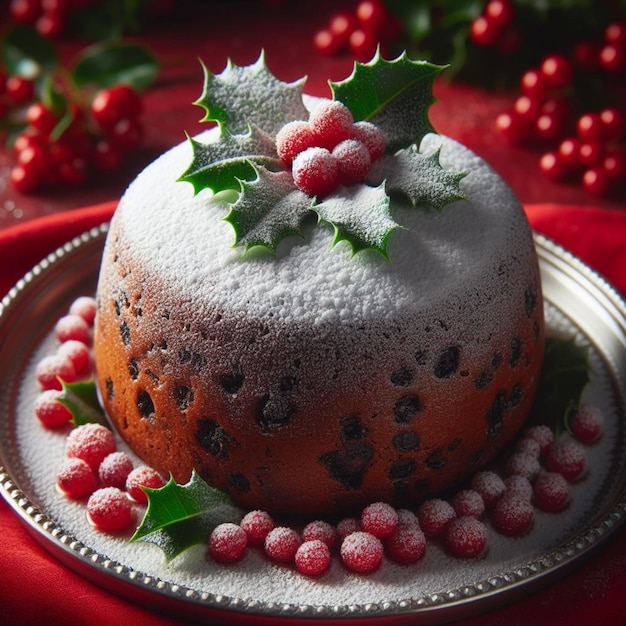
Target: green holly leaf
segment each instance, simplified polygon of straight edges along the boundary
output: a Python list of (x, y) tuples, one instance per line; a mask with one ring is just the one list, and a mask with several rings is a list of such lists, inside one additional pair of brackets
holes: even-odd
[(9, 75), (16, 75), (31, 79), (38, 78), (46, 72), (56, 69), (59, 64), (59, 57), (54, 46), (49, 39), (42, 36), (33, 28), (29, 26), (18, 26), (9, 30), (4, 36), (2, 42), (2, 60)]
[(225, 219), (232, 225), (235, 231), (236, 241), (235, 245), (241, 245), (248, 249), (254, 246), (262, 246), (274, 251), (281, 240), (290, 235), (302, 235), (301, 224), (310, 211), (312, 199), (296, 188), (290, 171), (273, 172), (262, 167), (256, 168), (257, 178), (251, 181), (241, 180), (241, 193)]
[(71, 423), (77, 426), (89, 423), (98, 423), (106, 425), (106, 421), (104, 413), (100, 405), (98, 398), (94, 379), (72, 383), (68, 383), (59, 378), (62, 386), (61, 394), (57, 398), (58, 401), (69, 409), (72, 415)]
[(312, 208), (318, 215), (320, 220), (328, 223), (334, 228), (335, 234), (333, 246), (343, 240), (348, 241), (354, 254), (365, 249), (371, 249), (380, 253), (385, 259), (389, 259), (387, 249), (388, 241), (392, 231), (402, 227), (394, 221), (390, 212), (390, 201), (383, 184), (376, 187), (372, 187), (364, 185), (356, 185), (341, 188), (318, 204), (314, 204)]
[(402, 148), (406, 148), (412, 144), (419, 144), (424, 135), (433, 131), (428, 115), (428, 109), (435, 100), (432, 94), (432, 87), (435, 79), (446, 67), (422, 61), (411, 61), (405, 53), (393, 61), (385, 61), (378, 50), (373, 60), (366, 64), (355, 63), (352, 75), (343, 81), (330, 83), (334, 99), (340, 101), (348, 107), (357, 121), (364, 120), (374, 123), (382, 130), (387, 142), (387, 153), (392, 154)]
[(587, 350), (576, 343), (574, 339), (564, 338), (546, 338), (544, 360), (538, 389), (532, 413), (532, 422), (549, 425), (557, 437), (567, 429), (569, 419), (572, 413), (580, 407), (583, 392), (590, 380), (591, 367)]
[(459, 186), (460, 181), (466, 176), (468, 172), (452, 172), (443, 168), (440, 164), (440, 148), (429, 154), (422, 154), (414, 144), (407, 149), (402, 150), (393, 157), (387, 156), (380, 159), (373, 165), (368, 179), (374, 182), (385, 179), (387, 191), (392, 194), (397, 193), (406, 196), (414, 206), (426, 202), (440, 212), (448, 204), (464, 198)]
[(158, 489), (144, 488), (148, 498), (148, 505), (143, 519), (130, 541), (141, 541), (157, 545), (164, 553), (167, 563), (193, 545), (206, 544), (211, 532), (220, 523), (228, 522), (239, 523), (243, 514), (235, 506), (228, 495), (208, 485), (194, 470), (188, 483), (181, 485), (176, 483), (172, 477), (164, 487)]
[(193, 159), (189, 168), (177, 180), (191, 182), (196, 194), (204, 188), (209, 188), (215, 193), (228, 189), (239, 191), (241, 180), (253, 180), (257, 175), (253, 163), (279, 169), (282, 165), (277, 155), (274, 140), (256, 127), (251, 127), (246, 134), (232, 135), (225, 130), (217, 141), (205, 143), (189, 137), (193, 152)]
[(195, 104), (205, 108), (206, 114), (202, 121), (214, 121), (234, 134), (245, 133), (249, 126), (256, 126), (272, 137), (289, 121), (308, 119), (309, 114), (303, 103), (302, 96), (303, 79), (290, 83), (282, 82), (271, 74), (265, 64), (264, 56), (262, 52), (254, 65), (240, 67), (233, 64), (228, 60), (226, 68), (219, 74), (213, 74), (203, 65), (205, 79), (203, 92)]

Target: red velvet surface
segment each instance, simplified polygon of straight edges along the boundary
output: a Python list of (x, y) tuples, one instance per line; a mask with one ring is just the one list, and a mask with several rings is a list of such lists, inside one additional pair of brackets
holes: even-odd
[[(55, 558), (35, 540), (5, 502), (0, 499), (0, 623), (11, 626), (15, 624), (76, 624), (97, 623), (102, 626), (141, 625), (165, 626), (180, 623), (173, 618), (111, 593), (88, 581)], [(562, 578), (509, 605), (462, 622), (469, 626), (518, 625), (553, 626), (557, 624), (617, 625), (626, 623), (626, 529), (622, 529), (595, 554)], [(547, 204), (526, 206), (532, 226), (578, 256), (626, 295), (626, 213), (586, 207)], [(74, 236), (110, 218), (115, 202), (41, 218), (0, 232), (0, 293), (4, 294), (23, 274), (48, 253)], [(252, 619), (248, 616), (217, 614), (207, 623), (276, 623), (271, 620)]]

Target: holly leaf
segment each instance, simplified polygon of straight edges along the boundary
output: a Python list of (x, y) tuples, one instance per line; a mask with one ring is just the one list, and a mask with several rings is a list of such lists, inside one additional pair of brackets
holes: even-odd
[(71, 423), (77, 426), (89, 423), (97, 423), (106, 425), (106, 421), (105, 416), (98, 399), (95, 381), (92, 379), (72, 383), (68, 383), (59, 378), (62, 386), (61, 392), (57, 398), (59, 402), (68, 408), (72, 415)]
[(271, 74), (265, 64), (263, 51), (254, 65), (239, 67), (228, 60), (226, 67), (220, 74), (213, 74), (203, 65), (205, 80), (202, 94), (195, 104), (204, 108), (206, 113), (202, 121), (214, 121), (234, 134), (245, 133), (249, 126), (257, 126), (273, 138), (287, 122), (308, 119), (309, 114), (302, 101), (302, 89), (305, 79), (301, 79), (292, 83), (282, 82)]
[(42, 36), (33, 28), (29, 26), (17, 26), (8, 31), (5, 35), (2, 42), (2, 60), (9, 75), (17, 75), (31, 80), (40, 76), (47, 71), (55, 69), (59, 63), (59, 57), (54, 46), (49, 39)]
[(250, 127), (245, 134), (233, 135), (225, 130), (217, 141), (207, 143), (201, 142), (193, 138), (189, 138), (193, 152), (193, 159), (191, 165), (177, 180), (190, 182), (193, 186), (196, 194), (204, 188), (209, 188), (215, 193), (228, 189), (240, 190), (240, 180), (253, 180), (257, 175), (253, 163), (269, 166), (279, 170), (282, 166), (276, 151), (274, 140), (256, 127)]
[(172, 477), (164, 487), (156, 489), (143, 487), (148, 497), (148, 505), (142, 521), (130, 541), (141, 541), (157, 545), (164, 552), (167, 563), (192, 546), (206, 543), (212, 530), (221, 523), (228, 522), (238, 523), (242, 515), (228, 495), (208, 485), (194, 469), (190, 479), (185, 485), (177, 484)]
[(402, 150), (393, 157), (385, 156), (374, 163), (368, 177), (371, 182), (376, 183), (381, 180), (386, 180), (386, 188), (389, 193), (398, 193), (407, 197), (414, 206), (426, 202), (440, 212), (446, 205), (465, 197), (459, 186), (460, 181), (467, 175), (468, 171), (458, 172), (452, 172), (443, 168), (440, 163), (440, 148), (429, 154), (420, 153), (417, 146), (413, 145), (407, 149)]
[(549, 425), (557, 437), (566, 430), (570, 415), (580, 407), (583, 392), (590, 380), (591, 367), (587, 350), (577, 344), (573, 338), (546, 338), (544, 358), (539, 385), (532, 413), (532, 422)]
[(256, 168), (257, 178), (252, 181), (242, 180), (240, 184), (241, 193), (225, 219), (235, 230), (235, 245), (243, 245), (247, 249), (256, 246), (262, 246), (274, 252), (280, 240), (291, 235), (302, 235), (301, 224), (311, 208), (312, 199), (296, 187), (290, 172), (272, 172), (263, 167)]
[(393, 220), (390, 211), (390, 201), (383, 184), (376, 187), (372, 187), (364, 185), (355, 185), (348, 187), (342, 187), (318, 204), (314, 204), (312, 208), (318, 215), (320, 220), (328, 223), (334, 228), (335, 234), (332, 246), (343, 240), (347, 241), (350, 245), (354, 254), (365, 249), (371, 249), (380, 253), (385, 259), (389, 260), (387, 249), (389, 237), (394, 230), (402, 227)]
[(386, 140), (386, 150), (390, 155), (402, 148), (406, 148), (412, 144), (419, 144), (424, 135), (434, 131), (428, 116), (428, 109), (435, 100), (432, 94), (432, 88), (435, 78), (446, 68), (423, 61), (410, 61), (405, 52), (393, 61), (385, 61), (378, 50), (373, 60), (366, 64), (355, 63), (351, 76), (340, 82), (330, 82), (333, 98), (340, 101), (350, 109), (356, 121), (365, 120), (376, 124), (382, 131)]

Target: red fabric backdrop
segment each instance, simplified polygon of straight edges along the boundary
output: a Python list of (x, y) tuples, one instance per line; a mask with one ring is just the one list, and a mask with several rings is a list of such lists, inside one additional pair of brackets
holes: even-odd
[[(65, 625), (96, 623), (102, 626), (141, 625), (166, 626), (180, 622), (112, 594), (94, 585), (60, 563), (35, 541), (4, 501), (0, 500), (0, 622), (9, 625), (61, 623)], [(511, 605), (462, 622), (469, 626), (516, 625), (595, 624), (609, 626), (626, 623), (626, 530), (622, 530), (592, 558), (562, 579)], [(526, 209), (532, 226), (578, 256), (615, 286), (622, 294), (626, 293), (626, 213), (585, 207), (550, 205), (528, 205)], [(59, 214), (0, 231), (0, 293), (4, 294), (28, 270), (48, 253), (71, 238), (108, 219), (114, 208), (114, 202)], [(251, 623), (243, 616), (216, 615), (209, 623)], [(272, 620), (259, 620), (263, 623), (276, 623)]]

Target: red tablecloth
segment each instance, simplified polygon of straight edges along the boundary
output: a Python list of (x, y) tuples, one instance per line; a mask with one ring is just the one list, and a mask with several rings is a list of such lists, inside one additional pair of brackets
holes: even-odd
[[(79, 624), (96, 623), (100, 626), (142, 625), (167, 626), (178, 622), (102, 590), (59, 563), (31, 537), (7, 505), (0, 498), (0, 623), (8, 625), (49, 624)], [(473, 626), (499, 625), (552, 626), (559, 624), (584, 624), (608, 626), (626, 623), (626, 529), (624, 529), (587, 562), (562, 579), (514, 604), (462, 623)], [(622, 294), (626, 294), (626, 212), (601, 210), (588, 207), (549, 205), (528, 205), (527, 212), (532, 226), (578, 256), (615, 286)], [(64, 213), (26, 223), (0, 232), (0, 294), (4, 294), (29, 269), (48, 253), (72, 237), (108, 219), (114, 208), (114, 202)], [(226, 623), (225, 616), (218, 616), (212, 623)], [(227, 623), (240, 623), (238, 618)]]

